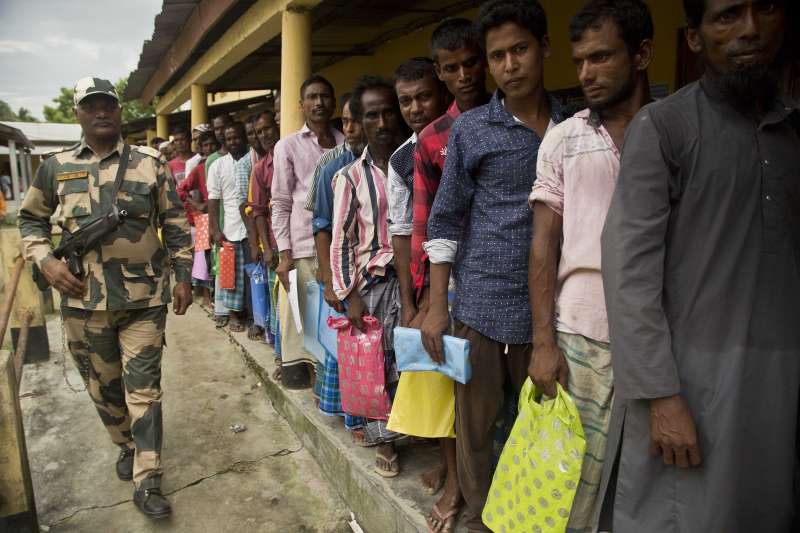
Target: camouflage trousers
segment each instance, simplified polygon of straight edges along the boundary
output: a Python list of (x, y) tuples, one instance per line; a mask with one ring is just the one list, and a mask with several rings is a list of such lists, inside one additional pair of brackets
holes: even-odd
[(162, 443), (161, 360), (167, 311), (166, 305), (144, 309), (115, 311), (90, 311), (76, 308), (62, 307), (62, 313), (69, 349), (102, 421), (116, 445), (135, 449), (133, 479), (137, 487), (143, 480), (161, 474), (162, 468), (160, 455)]

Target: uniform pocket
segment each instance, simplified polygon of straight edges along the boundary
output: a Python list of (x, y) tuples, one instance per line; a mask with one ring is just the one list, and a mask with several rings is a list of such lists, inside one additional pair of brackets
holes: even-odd
[(57, 191), (64, 218), (75, 218), (87, 216), (91, 214), (91, 200), (87, 178), (72, 179), (59, 182)]
[(120, 187), (120, 192), (118, 198), (118, 204), (121, 209), (126, 211), (128, 217), (149, 217), (153, 208), (153, 200), (152, 191), (148, 183), (133, 181), (123, 181)]
[(121, 272), (127, 301), (133, 302), (152, 299), (156, 294), (158, 286), (158, 279), (154, 270), (150, 263), (142, 263), (138, 264), (126, 264), (121, 265)]

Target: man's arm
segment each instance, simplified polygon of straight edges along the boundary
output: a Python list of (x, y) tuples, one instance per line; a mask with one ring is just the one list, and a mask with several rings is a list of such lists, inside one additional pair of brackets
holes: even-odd
[(189, 225), (182, 205), (175, 189), (175, 182), (171, 175), (167, 166), (159, 162), (157, 166), (158, 202), (158, 219), (164, 241), (172, 262), (172, 269), (175, 275), (176, 285), (173, 291), (173, 309), (176, 315), (183, 315), (192, 302), (191, 287), (191, 274), (193, 258), (193, 248)]
[(363, 305), (359, 305), (360, 296), (358, 292), (360, 266), (356, 262), (356, 257), (353, 247), (353, 238), (357, 223), (357, 202), (355, 198), (355, 189), (352, 182), (346, 174), (338, 173), (334, 179), (333, 187), (334, 191), (334, 196), (337, 200), (333, 209), (333, 223), (332, 242), (330, 248), (330, 262), (332, 273), (332, 283), (335, 295), (340, 300), (348, 299), (348, 317), (353, 325), (363, 330), (363, 323), (361, 319), (363, 312)]
[(392, 245), (394, 256), (394, 263), (398, 278), (401, 303), (401, 326), (408, 326), (414, 318), (417, 313), (415, 293), (412, 283), (410, 265), (412, 224), (411, 201), (411, 193), (405, 181), (393, 167), (390, 161), (387, 188), (388, 206), (389, 232), (392, 237)]
[(295, 184), (295, 178), (293, 164), (286, 148), (285, 139), (277, 143), (274, 149), (274, 172), (271, 192), (272, 200), (272, 225), (280, 256), (280, 262), (277, 268), (276, 273), (285, 289), (289, 291), (288, 273), (294, 268), (291, 245), (291, 235), (290, 222), (292, 210), (292, 194)]
[[(255, 220), (247, 213), (248, 203), (248, 195), (250, 183), (253, 178), (253, 174), (254, 170), (251, 165), (244, 164), (244, 158), (237, 164), (235, 173), (239, 206), (239, 213), (245, 227), (247, 235), (251, 261), (258, 261), (261, 256), (259, 247), (258, 232), (255, 224)], [(248, 162), (250, 156), (245, 156)], [(250, 172), (246, 171), (250, 165)]]
[(325, 166), (320, 175), (316, 195), (314, 199), (314, 215), (312, 221), (312, 226), (318, 257), (318, 280), (324, 285), (323, 294), (325, 300), (328, 304), (339, 312), (343, 312), (344, 306), (336, 295), (333, 289), (330, 248), (332, 243), (332, 235), (334, 195), (332, 184), (333, 176), (339, 169), (334, 169), (332, 164)]
[(602, 239), (602, 272), (608, 312), (610, 336), (614, 350), (613, 367), (615, 378), (615, 392), (622, 399), (650, 399), (651, 423), (651, 452), (661, 454), (665, 464), (684, 467), (700, 465), (701, 459), (696, 430), (689, 405), (680, 394), (681, 384), (672, 348), (671, 332), (663, 306), (664, 282), (664, 262), (667, 251), (666, 239), (671, 211), (670, 190), (677, 166), (671, 159), (666, 137), (659, 132), (649, 109), (645, 108), (633, 120), (628, 128), (618, 181), (607, 217)]
[(462, 144), (461, 123), (457, 121), (451, 133), (448, 144), (448, 152), (441, 182), (435, 197), (428, 223), (428, 241), (425, 246), (431, 265), (430, 288), (430, 304), (428, 313), (421, 329), (423, 344), (433, 361), (444, 362), (444, 354), (442, 336), (447, 329), (449, 323), (448, 302), (447, 294), (451, 267), (455, 260), (462, 224), (468, 212), (474, 192), (474, 184), (470, 166), (466, 160), (465, 148)]
[(551, 397), (555, 397), (555, 382), (559, 381), (563, 388), (567, 388), (568, 367), (564, 356), (557, 344), (555, 324), (555, 308), (559, 253), (562, 238), (564, 197), (563, 142), (563, 129), (558, 127), (549, 133), (540, 146), (537, 158), (537, 175), (529, 200), (533, 213), (533, 227), (528, 276), (529, 297), (532, 314), (533, 338), (533, 350), (528, 372), (533, 382)]
[(216, 164), (212, 165), (208, 170), (207, 187), (209, 197), (208, 201), (209, 231), (212, 242), (220, 246), (225, 239), (225, 237), (219, 224), (220, 200), (222, 196), (221, 185), (221, 181), (219, 173), (220, 166), (219, 161), (215, 161)]

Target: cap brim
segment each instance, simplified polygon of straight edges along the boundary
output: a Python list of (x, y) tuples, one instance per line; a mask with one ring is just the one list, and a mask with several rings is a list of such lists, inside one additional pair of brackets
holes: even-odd
[(84, 100), (90, 96), (100, 94), (105, 95), (112, 98), (118, 102), (119, 102), (119, 97), (115, 94), (110, 92), (104, 91), (93, 91), (85, 94), (76, 102), (76, 105), (81, 103)]

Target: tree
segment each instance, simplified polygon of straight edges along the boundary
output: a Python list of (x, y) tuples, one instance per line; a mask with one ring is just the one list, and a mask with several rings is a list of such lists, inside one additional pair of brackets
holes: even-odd
[(18, 120), (24, 122), (39, 122), (37, 118), (32, 115), (29, 110), (23, 107), (20, 107), (17, 113)]
[[(127, 101), (122, 103), (122, 122), (127, 123), (142, 118), (151, 117), (155, 115), (155, 101), (149, 105), (143, 104), (141, 100), (137, 100)], [(128, 78), (124, 77), (119, 79), (115, 84), (118, 95), (122, 98), (125, 92), (127, 86)]]
[(21, 106), (16, 114), (7, 102), (0, 100), (0, 121), (36, 122), (39, 121), (32, 115), (31, 115), (29, 110)]
[(44, 105), (43, 112), (44, 117), (47, 122), (66, 123), (76, 123), (77, 121), (74, 112), (74, 89), (61, 86), (59, 95), (51, 100), (57, 105), (52, 106)]

